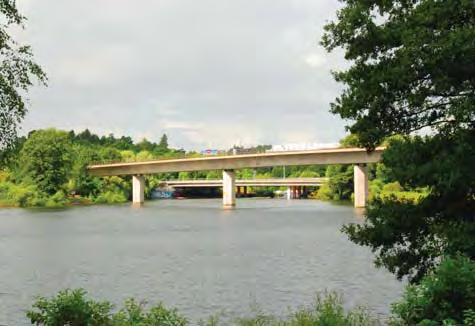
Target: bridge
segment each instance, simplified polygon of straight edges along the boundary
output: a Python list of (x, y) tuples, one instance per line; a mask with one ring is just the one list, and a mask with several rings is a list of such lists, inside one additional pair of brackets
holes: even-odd
[(131, 175), (133, 187), (133, 203), (140, 206), (144, 201), (144, 194), (145, 182), (144, 175), (160, 173), (190, 171), (223, 170), (222, 184), (223, 190), (223, 208), (233, 208), (236, 204), (236, 180), (235, 169), (281, 166), (327, 165), (334, 164), (354, 164), (354, 201), (355, 207), (365, 207), (368, 196), (368, 187), (367, 164), (380, 162), (384, 147), (379, 147), (370, 152), (360, 148), (342, 148), (287, 152), (275, 152), (256, 154), (205, 157), (182, 159), (159, 160), (143, 162), (123, 163), (93, 165), (88, 167), (89, 173), (94, 176), (106, 176)]
[[(290, 178), (280, 179), (275, 178), (271, 179), (250, 179), (236, 180), (234, 184), (238, 187), (245, 187), (249, 186), (256, 187), (276, 187), (285, 186), (289, 187), (296, 186), (319, 186), (323, 183), (329, 180), (326, 178)], [(160, 185), (169, 186), (180, 188), (189, 188), (212, 187), (221, 187), (223, 184), (223, 180), (169, 180), (164, 182)]]
[[(295, 199), (300, 198), (306, 191), (306, 187), (317, 187), (328, 181), (328, 178), (273, 178), (271, 179), (250, 179), (236, 180), (235, 183), (238, 195), (247, 195), (248, 187), (287, 187), (287, 199)], [(170, 180), (161, 182), (160, 186), (165, 187), (169, 186), (175, 188), (218, 188), (223, 186), (223, 180)]]

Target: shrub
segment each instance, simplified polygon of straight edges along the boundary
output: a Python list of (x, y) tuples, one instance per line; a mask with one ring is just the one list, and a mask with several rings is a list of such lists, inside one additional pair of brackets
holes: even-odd
[(41, 326), (61, 326), (65, 325), (72, 326), (186, 326), (189, 322), (175, 310), (170, 310), (159, 304), (147, 310), (144, 303), (137, 303), (133, 298), (126, 301), (123, 308), (114, 314), (112, 304), (106, 301), (95, 301), (86, 297), (87, 293), (82, 289), (60, 291), (57, 295), (50, 299), (42, 297), (38, 298), (34, 305), (32, 310), (27, 311), (27, 316), (33, 324)]
[[(291, 313), (286, 319), (281, 319), (258, 312), (254, 317), (246, 318), (241, 318), (229, 324), (231, 325), (240, 326), (252, 326), (256, 325), (263, 326), (351, 326), (373, 326), (380, 325), (379, 321), (371, 316), (365, 309), (359, 308), (346, 312), (343, 306), (341, 297), (335, 293), (326, 293), (323, 295), (317, 295), (315, 302), (310, 308), (303, 308)], [(201, 325), (214, 326), (219, 325), (218, 321), (214, 316), (206, 323), (201, 322)]]
[(80, 289), (75, 290), (67, 290), (61, 291), (54, 297), (49, 299), (42, 297), (38, 298), (34, 304), (32, 310), (27, 311), (27, 316), (30, 320), (32, 324), (46, 326), (60, 326), (58, 325), (81, 326), (85, 325), (92, 326), (104, 326), (111, 325), (111, 316), (112, 305), (108, 302), (99, 302), (86, 298), (86, 291)]
[(145, 309), (145, 304), (136, 302), (134, 299), (130, 299), (125, 302), (125, 307), (113, 316), (112, 321), (112, 325), (117, 326), (127, 326), (131, 325), (150, 326), (185, 326), (189, 324), (185, 317), (181, 316), (175, 309), (168, 309), (161, 304), (152, 307), (147, 312)]
[(106, 191), (106, 192), (100, 194), (94, 199), (95, 203), (104, 204), (110, 204), (123, 203), (127, 201), (127, 199), (123, 193), (121, 192)]
[(475, 325), (470, 323), (475, 321), (473, 310), (475, 307), (475, 262), (467, 257), (459, 256), (458, 257), (445, 259), (435, 271), (422, 279), (419, 285), (409, 285), (401, 302), (393, 305), (393, 314), (396, 316), (391, 325), (423, 325), (427, 326), (432, 325), (459, 325), (466, 321), (466, 325)]
[(50, 208), (54, 208), (63, 207), (68, 204), (69, 201), (68, 200), (66, 197), (66, 196), (63, 191), (58, 191), (52, 196), (47, 199), (45, 205), (43, 206)]
[[(174, 309), (169, 309), (160, 303), (147, 309), (144, 303), (130, 299), (125, 302), (124, 307), (117, 312), (113, 313), (113, 305), (106, 301), (95, 301), (87, 298), (83, 289), (61, 291), (55, 296), (49, 299), (41, 297), (34, 303), (33, 308), (27, 312), (27, 316), (33, 324), (40, 326), (99, 326), (189, 326), (188, 320)], [(291, 314), (286, 319), (281, 319), (258, 312), (252, 317), (238, 319), (229, 323), (229, 325), (244, 326), (327, 326), (375, 326), (381, 324), (365, 310), (358, 308), (347, 313), (343, 307), (341, 297), (334, 293), (327, 293), (323, 295), (318, 295), (314, 304), (309, 308), (303, 308)], [(215, 315), (206, 322), (199, 322), (199, 326), (217, 326), (221, 324)]]

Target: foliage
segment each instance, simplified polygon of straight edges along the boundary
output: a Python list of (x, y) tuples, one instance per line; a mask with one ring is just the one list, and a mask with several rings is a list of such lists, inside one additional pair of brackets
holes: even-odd
[(475, 262), (468, 258), (461, 256), (456, 256), (458, 257), (445, 259), (434, 272), (424, 277), (418, 285), (409, 285), (402, 300), (393, 306), (394, 319), (392, 325), (456, 325), (460, 325), (466, 321), (465, 325), (475, 325), (469, 323), (474, 321), (475, 297)]
[(113, 305), (107, 301), (97, 301), (87, 298), (87, 294), (85, 290), (81, 289), (60, 291), (57, 295), (51, 298), (40, 297), (33, 305), (33, 308), (26, 313), (32, 324), (43, 326), (58, 326), (62, 325), (77, 326), (180, 326), (188, 325), (188, 321), (174, 309), (168, 309), (161, 303), (152, 307), (147, 310), (144, 303), (137, 303), (134, 299), (130, 299), (125, 302), (124, 307), (117, 312), (113, 314)]
[(37, 186), (39, 190), (51, 195), (56, 193), (68, 181), (68, 175), (71, 169), (70, 145), (68, 133), (52, 129), (48, 129), (34, 132), (28, 139), (23, 146), (19, 154), (20, 168), (21, 166), (20, 174), (23, 179), (29, 180)]
[[(252, 326), (256, 325), (263, 326), (331, 326), (371, 326), (380, 325), (379, 321), (373, 317), (363, 308), (357, 308), (351, 311), (346, 312), (342, 304), (342, 300), (340, 296), (334, 293), (326, 293), (323, 295), (318, 294), (313, 305), (307, 308), (303, 308), (291, 313), (286, 319), (281, 319), (273, 316), (267, 315), (259, 311), (253, 317), (241, 318), (224, 325), (243, 326)], [(215, 326), (220, 325), (218, 317), (211, 317), (207, 323), (202, 322), (200, 325)]]
[(319, 189), (316, 195), (316, 199), (327, 200), (336, 200), (334, 201), (350, 200), (353, 192), (353, 166), (335, 165), (331, 165), (327, 167), (326, 176), (329, 180), (328, 182), (323, 184)]
[(475, 50), (475, 3), (470, 0), (446, 1), (427, 0), (409, 1), (401, 0), (389, 1), (343, 0), (344, 6), (337, 12), (337, 20), (326, 25), (322, 43), (329, 52), (340, 46), (345, 52), (345, 58), (353, 63), (348, 70), (335, 73), (335, 79), (347, 86), (342, 94), (332, 105), (332, 112), (338, 114), (343, 118), (355, 121), (350, 128), (351, 132), (358, 135), (359, 143), (370, 149), (390, 134), (407, 134), (428, 126), (434, 127), (442, 133), (450, 133), (459, 129), (474, 129), (475, 85), (475, 62), (472, 57)]
[(94, 200), (94, 202), (104, 204), (108, 204), (123, 203), (127, 201), (130, 196), (131, 192), (131, 187), (130, 182), (128, 182), (122, 178), (115, 176), (110, 177), (105, 177), (101, 179), (99, 188), (100, 187), (101, 191)]
[[(425, 196), (401, 200), (393, 195), (375, 199), (367, 211), (368, 218), (365, 224), (348, 226), (345, 230), (352, 241), (372, 248), (377, 254), (377, 264), (386, 267), (400, 278), (407, 276), (414, 282), (418, 281), (438, 264), (440, 257), (461, 252), (473, 259), (475, 255), (475, 175), (473, 169), (475, 154), (475, 63), (473, 56), (475, 49), (475, 2), (468, 0), (446, 1), (427, 0), (407, 1), (386, 1), (344, 0), (336, 20), (326, 26), (322, 43), (329, 52), (339, 47), (344, 49), (346, 59), (351, 60), (351, 65), (347, 70), (335, 73), (336, 80), (344, 84), (344, 90), (332, 105), (332, 112), (351, 122), (350, 131), (356, 135), (357, 143), (371, 150), (390, 135), (403, 134), (398, 138), (390, 140), (390, 146), (383, 156), (384, 170), (376, 170), (387, 182), (398, 181), (405, 190), (424, 189)], [(408, 138), (419, 129), (431, 136)]]
[[(23, 28), (26, 18), (19, 13), (14, 0), (0, 0), (0, 12), (2, 23), (0, 26), (0, 87), (0, 151), (14, 144), (17, 134), (18, 125), (23, 119), (27, 111), (27, 107), (23, 96), (33, 84), (35, 80), (45, 84), (46, 82), (46, 76), (40, 66), (34, 62), (32, 52), (30, 46), (18, 44), (8, 33), (14, 27), (19, 27)], [(2, 157), (2, 152), (0, 152), (0, 160)]]
[[(386, 267), (400, 278), (408, 276), (414, 281), (418, 281), (437, 264), (439, 257), (460, 252), (471, 258), (475, 258), (475, 172), (471, 163), (475, 162), (475, 134), (462, 132), (453, 136), (415, 137), (392, 141), (390, 146), (383, 155), (383, 163), (391, 167), (391, 172), (403, 187), (419, 188), (427, 187), (426, 194), (414, 200), (401, 200), (395, 197), (380, 198), (374, 201), (367, 211), (367, 222), (362, 225), (351, 225), (344, 228), (351, 240), (359, 244), (369, 246), (378, 254), (376, 264)], [(437, 161), (427, 161), (426, 157), (432, 157), (435, 152), (438, 156)], [(400, 157), (404, 157), (407, 161), (403, 166), (399, 164)]]
[[(33, 309), (27, 311), (27, 316), (33, 324), (41, 326), (57, 326), (62, 325), (79, 326), (86, 325), (93, 326), (97, 325), (112, 326), (188, 326), (190, 322), (175, 309), (169, 309), (160, 303), (147, 309), (146, 304), (132, 299), (127, 299), (123, 307), (114, 313), (112, 304), (106, 301), (97, 301), (87, 298), (87, 294), (83, 289), (61, 291), (55, 296), (51, 298), (40, 297), (33, 305)], [(201, 321), (198, 325), (207, 326), (230, 325), (243, 326), (247, 325), (274, 326), (301, 326), (305, 325), (324, 326), (373, 326), (381, 324), (363, 308), (357, 308), (348, 312), (344, 309), (341, 297), (334, 293), (325, 293), (317, 296), (313, 306), (306, 308), (302, 308), (292, 313), (286, 319), (281, 319), (258, 312), (254, 317), (243, 318), (227, 323), (221, 323), (218, 317), (213, 316), (206, 322)]]
[(144, 303), (137, 303), (134, 299), (130, 299), (125, 302), (125, 307), (113, 316), (112, 321), (112, 325), (117, 326), (127, 326), (131, 325), (144, 326), (184, 326), (188, 325), (187, 319), (179, 314), (176, 309), (168, 309), (161, 303), (150, 308), (150, 310), (146, 311)]
[(93, 326), (103, 326), (112, 325), (111, 320), (111, 311), (113, 306), (107, 301), (100, 302), (86, 298), (86, 292), (80, 288), (76, 290), (67, 290), (61, 291), (54, 297), (50, 299), (41, 297), (33, 304), (33, 309), (28, 311), (27, 316), (33, 325), (50, 326), (57, 326), (61, 325), (80, 326), (86, 325)]
[(167, 151), (168, 149), (168, 138), (166, 134), (163, 134), (158, 145), (158, 146), (161, 151)]

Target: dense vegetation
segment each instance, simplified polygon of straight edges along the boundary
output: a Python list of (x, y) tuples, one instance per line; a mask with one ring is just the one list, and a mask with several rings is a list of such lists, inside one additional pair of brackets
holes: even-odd
[[(162, 304), (155, 305), (147, 309), (145, 304), (132, 299), (126, 301), (123, 308), (113, 313), (113, 305), (106, 301), (96, 301), (86, 297), (86, 292), (80, 289), (62, 291), (52, 298), (39, 298), (27, 315), (32, 324), (48, 326), (70, 325), (111, 326), (183, 326), (191, 324), (185, 317), (173, 309), (168, 309)], [(282, 325), (300, 325), (365, 326), (378, 325), (377, 320), (370, 316), (368, 312), (363, 309), (356, 309), (348, 313), (343, 309), (341, 300), (338, 295), (331, 293), (324, 296), (318, 296), (312, 308), (305, 308), (293, 313), (286, 319), (281, 319), (260, 313), (253, 317), (248, 317), (226, 322), (221, 322), (219, 316), (211, 316), (209, 320), (198, 322), (203, 326), (232, 325)]]
[[(475, 174), (473, 168), (475, 161), (475, 20), (475, 2), (468, 0), (440, 1), (435, 0), (391, 1), (344, 0), (335, 21), (327, 24), (322, 44), (330, 51), (341, 47), (351, 64), (347, 70), (336, 72), (335, 79), (344, 85), (344, 90), (332, 105), (332, 112), (350, 121), (349, 129), (355, 136), (357, 143), (371, 150), (389, 136), (398, 134), (403, 136), (391, 141), (391, 145), (383, 156), (384, 166), (401, 186), (426, 190), (426, 195), (416, 200), (401, 200), (391, 196), (374, 200), (368, 209), (366, 222), (362, 225), (349, 225), (344, 230), (355, 243), (368, 246), (377, 254), (376, 264), (387, 268), (399, 278), (407, 277), (416, 284), (426, 275), (430, 274), (443, 259), (461, 254), (475, 260)], [(427, 136), (413, 137), (416, 131)]]

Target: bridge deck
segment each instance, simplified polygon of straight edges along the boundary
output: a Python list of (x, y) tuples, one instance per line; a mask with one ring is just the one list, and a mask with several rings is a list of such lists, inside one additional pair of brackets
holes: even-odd
[(357, 148), (349, 148), (327, 149), (306, 151), (284, 152), (276, 152), (256, 154), (205, 157), (186, 159), (162, 160), (144, 162), (124, 163), (97, 165), (88, 166), (88, 170), (91, 175), (100, 176), (129, 175), (139, 175), (171, 172), (192, 171), (221, 170), (229, 170), (247, 168), (253, 168), (279, 166), (306, 165), (337, 164), (349, 164), (372, 163), (379, 162), (384, 148), (380, 147), (369, 153), (365, 149)]

